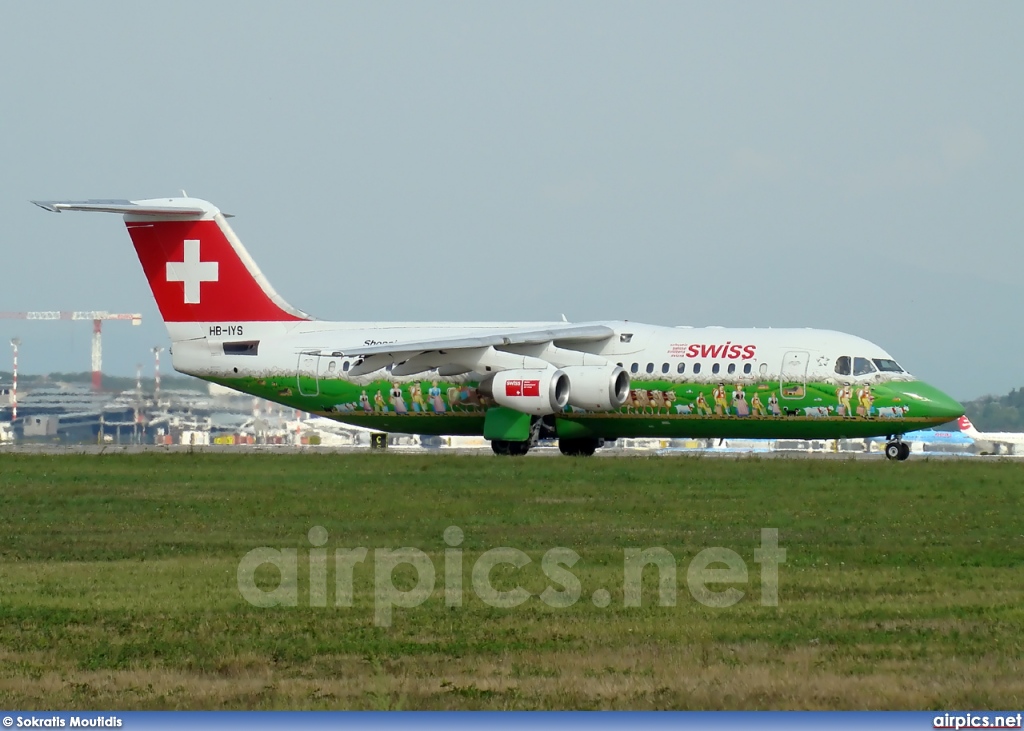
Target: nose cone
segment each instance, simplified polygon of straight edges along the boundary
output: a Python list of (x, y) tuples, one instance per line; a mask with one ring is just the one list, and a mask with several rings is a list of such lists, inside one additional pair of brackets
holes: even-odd
[(938, 389), (922, 381), (915, 381), (901, 384), (892, 384), (895, 390), (902, 392), (902, 402), (911, 407), (910, 414), (929, 419), (936, 425), (957, 419), (965, 413), (961, 404), (954, 399)]

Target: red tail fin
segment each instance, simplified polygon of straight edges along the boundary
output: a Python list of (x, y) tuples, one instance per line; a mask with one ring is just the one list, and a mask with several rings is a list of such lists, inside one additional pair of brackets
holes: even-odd
[(164, 320), (168, 322), (285, 321), (308, 319), (304, 314), (290, 307), (270, 286), (220, 214), (213, 219), (184, 221), (126, 221), (126, 225)]
[(962, 415), (964, 416), (959, 417), (958, 422), (959, 427), (962, 432), (967, 432), (975, 430), (974, 426), (966, 415)]

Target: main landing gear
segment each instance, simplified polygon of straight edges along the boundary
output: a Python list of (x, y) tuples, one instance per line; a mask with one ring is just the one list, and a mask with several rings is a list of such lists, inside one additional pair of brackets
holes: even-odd
[[(585, 438), (575, 439), (569, 439), (563, 438), (558, 440), (559, 451), (564, 455), (588, 457), (593, 455), (602, 444), (602, 440)], [(506, 456), (525, 456), (533, 445), (531, 441), (519, 441), (491, 440), (492, 451), (497, 455)]]
[(559, 438), (558, 443), (559, 449), (562, 454), (568, 456), (577, 456), (588, 457), (592, 456), (599, 447), (602, 446), (602, 440), (585, 438)]
[(531, 441), (519, 441), (491, 440), (492, 451), (497, 455), (508, 456), (523, 456), (527, 454), (531, 446)]
[[(547, 419), (537, 418), (531, 424), (529, 437), (523, 441), (514, 441), (495, 439), (490, 441), (494, 454), (504, 456), (523, 456), (542, 439), (551, 439), (556, 437), (556, 433), (553, 419)], [(558, 438), (558, 445), (560, 453), (567, 456), (591, 457), (596, 450), (605, 445), (605, 440), (596, 438)]]
[(885, 447), (885, 457), (890, 460), (903, 461), (909, 457), (910, 453), (910, 448), (908, 444), (904, 443), (898, 435), (890, 438)]

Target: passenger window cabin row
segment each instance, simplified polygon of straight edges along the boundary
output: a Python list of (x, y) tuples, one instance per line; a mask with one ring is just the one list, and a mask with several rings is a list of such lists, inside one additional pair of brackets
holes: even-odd
[[(696, 375), (701, 373), (703, 365), (701, 362), (694, 362), (691, 367), (690, 373)], [(725, 370), (726, 374), (733, 375), (738, 371), (737, 363), (729, 362)], [(675, 369), (676, 374), (685, 374), (687, 370), (686, 362), (680, 360)], [(752, 375), (753, 365), (748, 362), (743, 364), (742, 371), (743, 375)], [(640, 373), (641, 363), (633, 362), (629, 367), (630, 372), (635, 375)], [(722, 370), (722, 363), (714, 362), (711, 367), (711, 373), (718, 375)], [(655, 374), (656, 364), (649, 361), (645, 368), (645, 374)], [(668, 362), (664, 362), (659, 369), (662, 374), (669, 374), (672, 369)], [(621, 367), (625, 367), (623, 363), (617, 363)]]
[[(840, 356), (837, 360), (834, 371), (839, 375), (852, 376), (864, 376), (879, 372), (905, 373), (904, 369), (891, 359)], [(735, 375), (738, 369), (738, 363), (729, 362), (724, 370), (727, 375)], [(694, 375), (699, 375), (702, 371), (704, 363), (694, 362), (691, 367), (689, 372)], [(683, 360), (676, 364), (675, 373), (682, 375), (687, 373), (687, 364)], [(646, 374), (653, 375), (656, 370), (656, 364), (649, 361), (643, 369)], [(641, 363), (633, 362), (629, 367), (630, 372), (634, 375), (641, 373)], [(742, 375), (751, 375), (753, 368), (752, 363), (748, 362), (742, 365)], [(714, 362), (711, 366), (711, 373), (717, 375), (722, 372), (722, 363)], [(669, 374), (672, 369), (670, 363), (664, 362), (660, 367), (661, 374)], [(767, 370), (763, 363), (760, 369), (762, 376)], [(619, 363), (619, 367), (625, 367), (625, 363)]]

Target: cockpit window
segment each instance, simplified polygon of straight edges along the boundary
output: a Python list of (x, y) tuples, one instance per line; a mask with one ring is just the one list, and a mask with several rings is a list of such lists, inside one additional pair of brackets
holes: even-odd
[(904, 370), (894, 361), (890, 359), (879, 359), (877, 358), (872, 360), (879, 370), (883, 372), (904, 372)]
[(869, 359), (855, 356), (853, 364), (853, 376), (861, 376), (870, 374), (876, 371), (875, 367)]
[(840, 375), (845, 375), (847, 376), (851, 374), (851, 360), (849, 356), (841, 356), (836, 360), (835, 372)]

